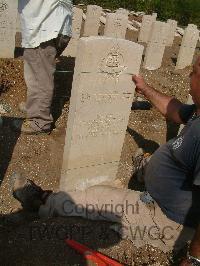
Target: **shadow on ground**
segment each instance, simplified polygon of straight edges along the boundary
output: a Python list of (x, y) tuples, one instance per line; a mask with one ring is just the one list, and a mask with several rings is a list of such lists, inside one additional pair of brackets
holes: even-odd
[[(114, 224), (106, 221), (93, 221), (77, 217), (58, 217), (47, 219), (39, 219), (37, 213), (30, 213), (22, 211), (18, 211), (7, 215), (0, 215), (0, 260), (6, 265), (55, 265), (88, 265), (84, 258), (74, 250), (66, 245), (64, 239), (72, 239), (91, 248), (91, 249), (96, 250), (107, 248), (117, 245), (120, 241), (119, 235), (110, 229), (110, 226)], [(91, 207), (90, 210), (82, 209), (83, 212), (88, 211), (89, 215), (99, 215), (99, 212), (94, 212), (91, 214)], [(115, 251), (115, 261), (120, 258), (116, 257), (118, 253)], [(104, 217), (106, 213), (101, 212), (102, 217)], [(66, 214), (69, 213), (69, 209), (66, 209)], [(121, 218), (117, 218), (119, 224)], [(65, 208), (64, 206), (60, 206), (61, 208)]]
[(18, 132), (16, 132), (11, 129), (11, 125), (15, 118), (11, 117), (1, 117), (3, 124), (4, 125), (0, 126), (0, 185), (1, 185), (12, 157), (13, 152), (18, 139), (20, 135), (20, 133)]
[(54, 124), (60, 116), (61, 116), (63, 108), (66, 102), (70, 100), (72, 86), (74, 70), (75, 62), (75, 58), (73, 57), (60, 57), (56, 67), (56, 71), (54, 77), (54, 93), (51, 111), (54, 119)]
[(152, 140), (146, 139), (140, 134), (134, 130), (129, 127), (127, 127), (127, 132), (132, 136), (138, 147), (142, 148), (145, 153), (149, 153), (152, 154), (155, 150), (159, 148), (159, 144), (156, 142)]

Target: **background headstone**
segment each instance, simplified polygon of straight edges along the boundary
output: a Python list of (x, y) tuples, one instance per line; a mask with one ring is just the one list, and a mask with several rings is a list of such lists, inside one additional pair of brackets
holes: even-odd
[(79, 8), (73, 7), (72, 27), (72, 37), (67, 47), (63, 53), (64, 56), (67, 56), (76, 57), (77, 51), (78, 42), (80, 37), (81, 29), (82, 24), (83, 10)]
[(94, 185), (107, 181), (113, 181), (116, 177), (127, 126), (132, 103), (134, 96), (134, 86), (132, 80), (132, 74), (138, 74), (141, 62), (143, 50), (143, 46), (126, 40), (103, 37), (90, 37), (88, 38), (81, 38), (79, 42), (73, 84), (68, 121), (67, 126), (60, 186), (60, 191), (79, 190), (83, 190), (88, 187)]
[[(188, 106), (189, 105), (195, 104), (194, 103), (192, 99), (192, 97), (190, 94), (187, 101)], [(184, 127), (186, 125), (182, 124), (181, 123), (178, 133), (179, 135), (180, 133)]]
[(21, 47), (22, 37), (21, 30), (21, 26), (20, 15), (17, 11), (16, 29), (15, 43), (15, 47)]
[(166, 45), (167, 38), (169, 30), (169, 26), (167, 23), (163, 22), (155, 21), (152, 28), (152, 31), (149, 43), (148, 43), (145, 55), (144, 64), (144, 68), (149, 70), (153, 70), (157, 69), (161, 66), (164, 53)]
[(87, 8), (86, 18), (84, 27), (84, 31), (83, 36), (87, 37), (90, 36), (98, 36), (98, 32), (100, 24), (100, 19), (102, 11), (102, 8), (100, 6), (94, 5), (88, 5)]
[(196, 46), (199, 38), (199, 32), (196, 25), (190, 24), (189, 24), (185, 31), (182, 41), (176, 65), (176, 69), (182, 69), (186, 67), (191, 65), (193, 60), (194, 55)]
[(176, 31), (177, 25), (177, 21), (169, 19), (167, 20), (167, 24), (169, 24), (169, 33), (168, 33), (166, 46), (172, 46), (173, 44), (174, 39)]
[(0, 3), (0, 58), (14, 58), (15, 43), (16, 25), (17, 15), (18, 1), (14, 0), (1, 0)]
[(152, 15), (155, 19), (156, 21), (157, 17), (157, 13), (152, 13)]
[(129, 11), (125, 9), (121, 8), (117, 9), (115, 13), (118, 14), (124, 15), (127, 16), (129, 15)]
[(16, 25), (16, 32), (21, 32), (21, 23), (20, 16), (19, 12), (17, 12)]
[(119, 38), (125, 39), (127, 26), (128, 22), (128, 17), (127, 15), (112, 13), (110, 13), (106, 15), (106, 22), (104, 32), (104, 36), (108, 37)]
[(153, 24), (156, 20), (155, 16), (148, 15), (144, 15), (142, 19), (142, 22), (138, 38), (138, 42), (141, 42), (148, 43), (149, 40), (151, 35), (152, 27)]

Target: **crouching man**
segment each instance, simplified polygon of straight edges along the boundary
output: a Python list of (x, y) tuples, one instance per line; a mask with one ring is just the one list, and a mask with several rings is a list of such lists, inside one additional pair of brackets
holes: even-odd
[(191, 239), (191, 243), (188, 252), (188, 256), (181, 264), (181, 266), (200, 265), (200, 155), (200, 57), (193, 66), (193, 70), (190, 76), (190, 93), (194, 102), (194, 105), (187, 105), (182, 103), (175, 98), (164, 95), (146, 84), (144, 80), (141, 76), (133, 76), (133, 80), (136, 85), (136, 90), (144, 96), (168, 119), (180, 124), (184, 123), (186, 125), (179, 135), (160, 147), (152, 156), (146, 167), (144, 177), (145, 184), (147, 192), (142, 193), (137, 191), (120, 189), (106, 186), (93, 186), (82, 192), (76, 191), (54, 193), (43, 190), (31, 181), (17, 175), (15, 178), (13, 193), (14, 197), (19, 200), (24, 208), (38, 211), (41, 217), (64, 216), (81, 216), (89, 219), (98, 220), (105, 220), (117, 223), (111, 227), (122, 235), (122, 237), (127, 237), (137, 246), (141, 246), (145, 244), (150, 244), (165, 251), (181, 248)]

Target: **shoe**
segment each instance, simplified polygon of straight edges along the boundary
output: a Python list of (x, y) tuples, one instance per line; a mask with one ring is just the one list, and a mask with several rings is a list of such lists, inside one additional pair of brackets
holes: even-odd
[(13, 197), (18, 200), (21, 204), (24, 210), (31, 211), (38, 211), (41, 205), (45, 204), (46, 201), (49, 196), (52, 192), (51, 190), (44, 190), (40, 187), (35, 184), (32, 180), (28, 179), (17, 173), (14, 173), (11, 177), (11, 179), (13, 183)]
[(26, 114), (27, 113), (26, 104), (25, 102), (21, 102), (18, 106), (18, 108), (21, 113)]
[(38, 126), (38, 129), (34, 129), (31, 124), (31, 121), (27, 120), (17, 119), (13, 121), (11, 127), (12, 125), (13, 130), (20, 132), (27, 135), (33, 135), (46, 134), (50, 134), (51, 130), (52, 129), (40, 129)]
[(13, 197), (19, 201), (24, 209), (28, 211), (38, 211), (40, 206), (43, 204), (43, 198), (45, 191), (40, 187), (36, 185), (33, 181), (21, 176), (20, 174), (14, 173), (11, 177), (11, 178), (13, 182)]
[(144, 179), (145, 169), (150, 159), (151, 154), (143, 152), (142, 148), (138, 148), (135, 153), (136, 154), (132, 157), (134, 168), (134, 175), (139, 183), (144, 183)]

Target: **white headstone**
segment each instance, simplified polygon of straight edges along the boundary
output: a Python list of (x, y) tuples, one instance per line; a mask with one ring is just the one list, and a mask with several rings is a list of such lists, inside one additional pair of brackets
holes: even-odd
[(14, 58), (15, 42), (16, 25), (17, 15), (17, 11), (18, 1), (14, 0), (0, 0), (0, 58)]
[(151, 35), (152, 27), (153, 24), (156, 20), (155, 16), (148, 15), (144, 15), (142, 19), (142, 22), (138, 38), (138, 42), (141, 42), (148, 43), (149, 40)]
[(121, 8), (117, 9), (115, 13), (118, 14), (124, 15), (127, 16), (129, 15), (129, 11), (125, 9)]
[(152, 15), (156, 20), (157, 16), (157, 13), (152, 13)]
[(17, 13), (16, 28), (15, 44), (15, 47), (21, 47), (22, 37), (21, 28), (21, 24), (20, 15), (18, 11)]
[(76, 57), (77, 51), (78, 42), (80, 37), (82, 22), (83, 10), (79, 8), (73, 7), (72, 27), (72, 37), (67, 47), (63, 53), (64, 56), (67, 56)]
[(109, 37), (125, 39), (126, 32), (128, 21), (128, 16), (126, 15), (118, 14), (114, 13), (110, 13), (106, 15), (106, 22), (104, 32), (104, 36)]
[(166, 46), (172, 46), (173, 44), (174, 39), (176, 31), (177, 25), (177, 21), (169, 19), (168, 18), (167, 22), (169, 25), (169, 32), (168, 34)]
[(16, 27), (16, 32), (21, 32), (21, 24), (20, 15), (17, 11)]
[(185, 31), (182, 41), (180, 49), (178, 56), (176, 67), (176, 69), (182, 69), (186, 67), (191, 65), (193, 60), (194, 55), (196, 46), (199, 38), (199, 32), (196, 25), (190, 24), (189, 24)]
[(100, 19), (102, 11), (102, 8), (100, 6), (94, 5), (88, 5), (87, 8), (86, 18), (84, 28), (84, 34), (82, 34), (86, 37), (91, 36), (98, 36), (98, 32), (100, 24)]
[(164, 53), (167, 39), (168, 34), (169, 30), (169, 26), (167, 23), (163, 22), (156, 21), (153, 25), (151, 36), (150, 40), (147, 46), (144, 62), (144, 68), (149, 70), (153, 70), (157, 69), (161, 66)]
[(60, 186), (60, 191), (79, 190), (83, 190), (88, 187), (106, 181), (110, 181), (115, 180), (129, 117), (130, 112), (135, 90), (132, 80), (132, 74), (138, 74), (141, 62), (143, 50), (143, 46), (126, 40), (103, 37), (90, 37), (88, 38), (81, 38), (79, 41), (71, 98), (64, 150), (62, 172)]

